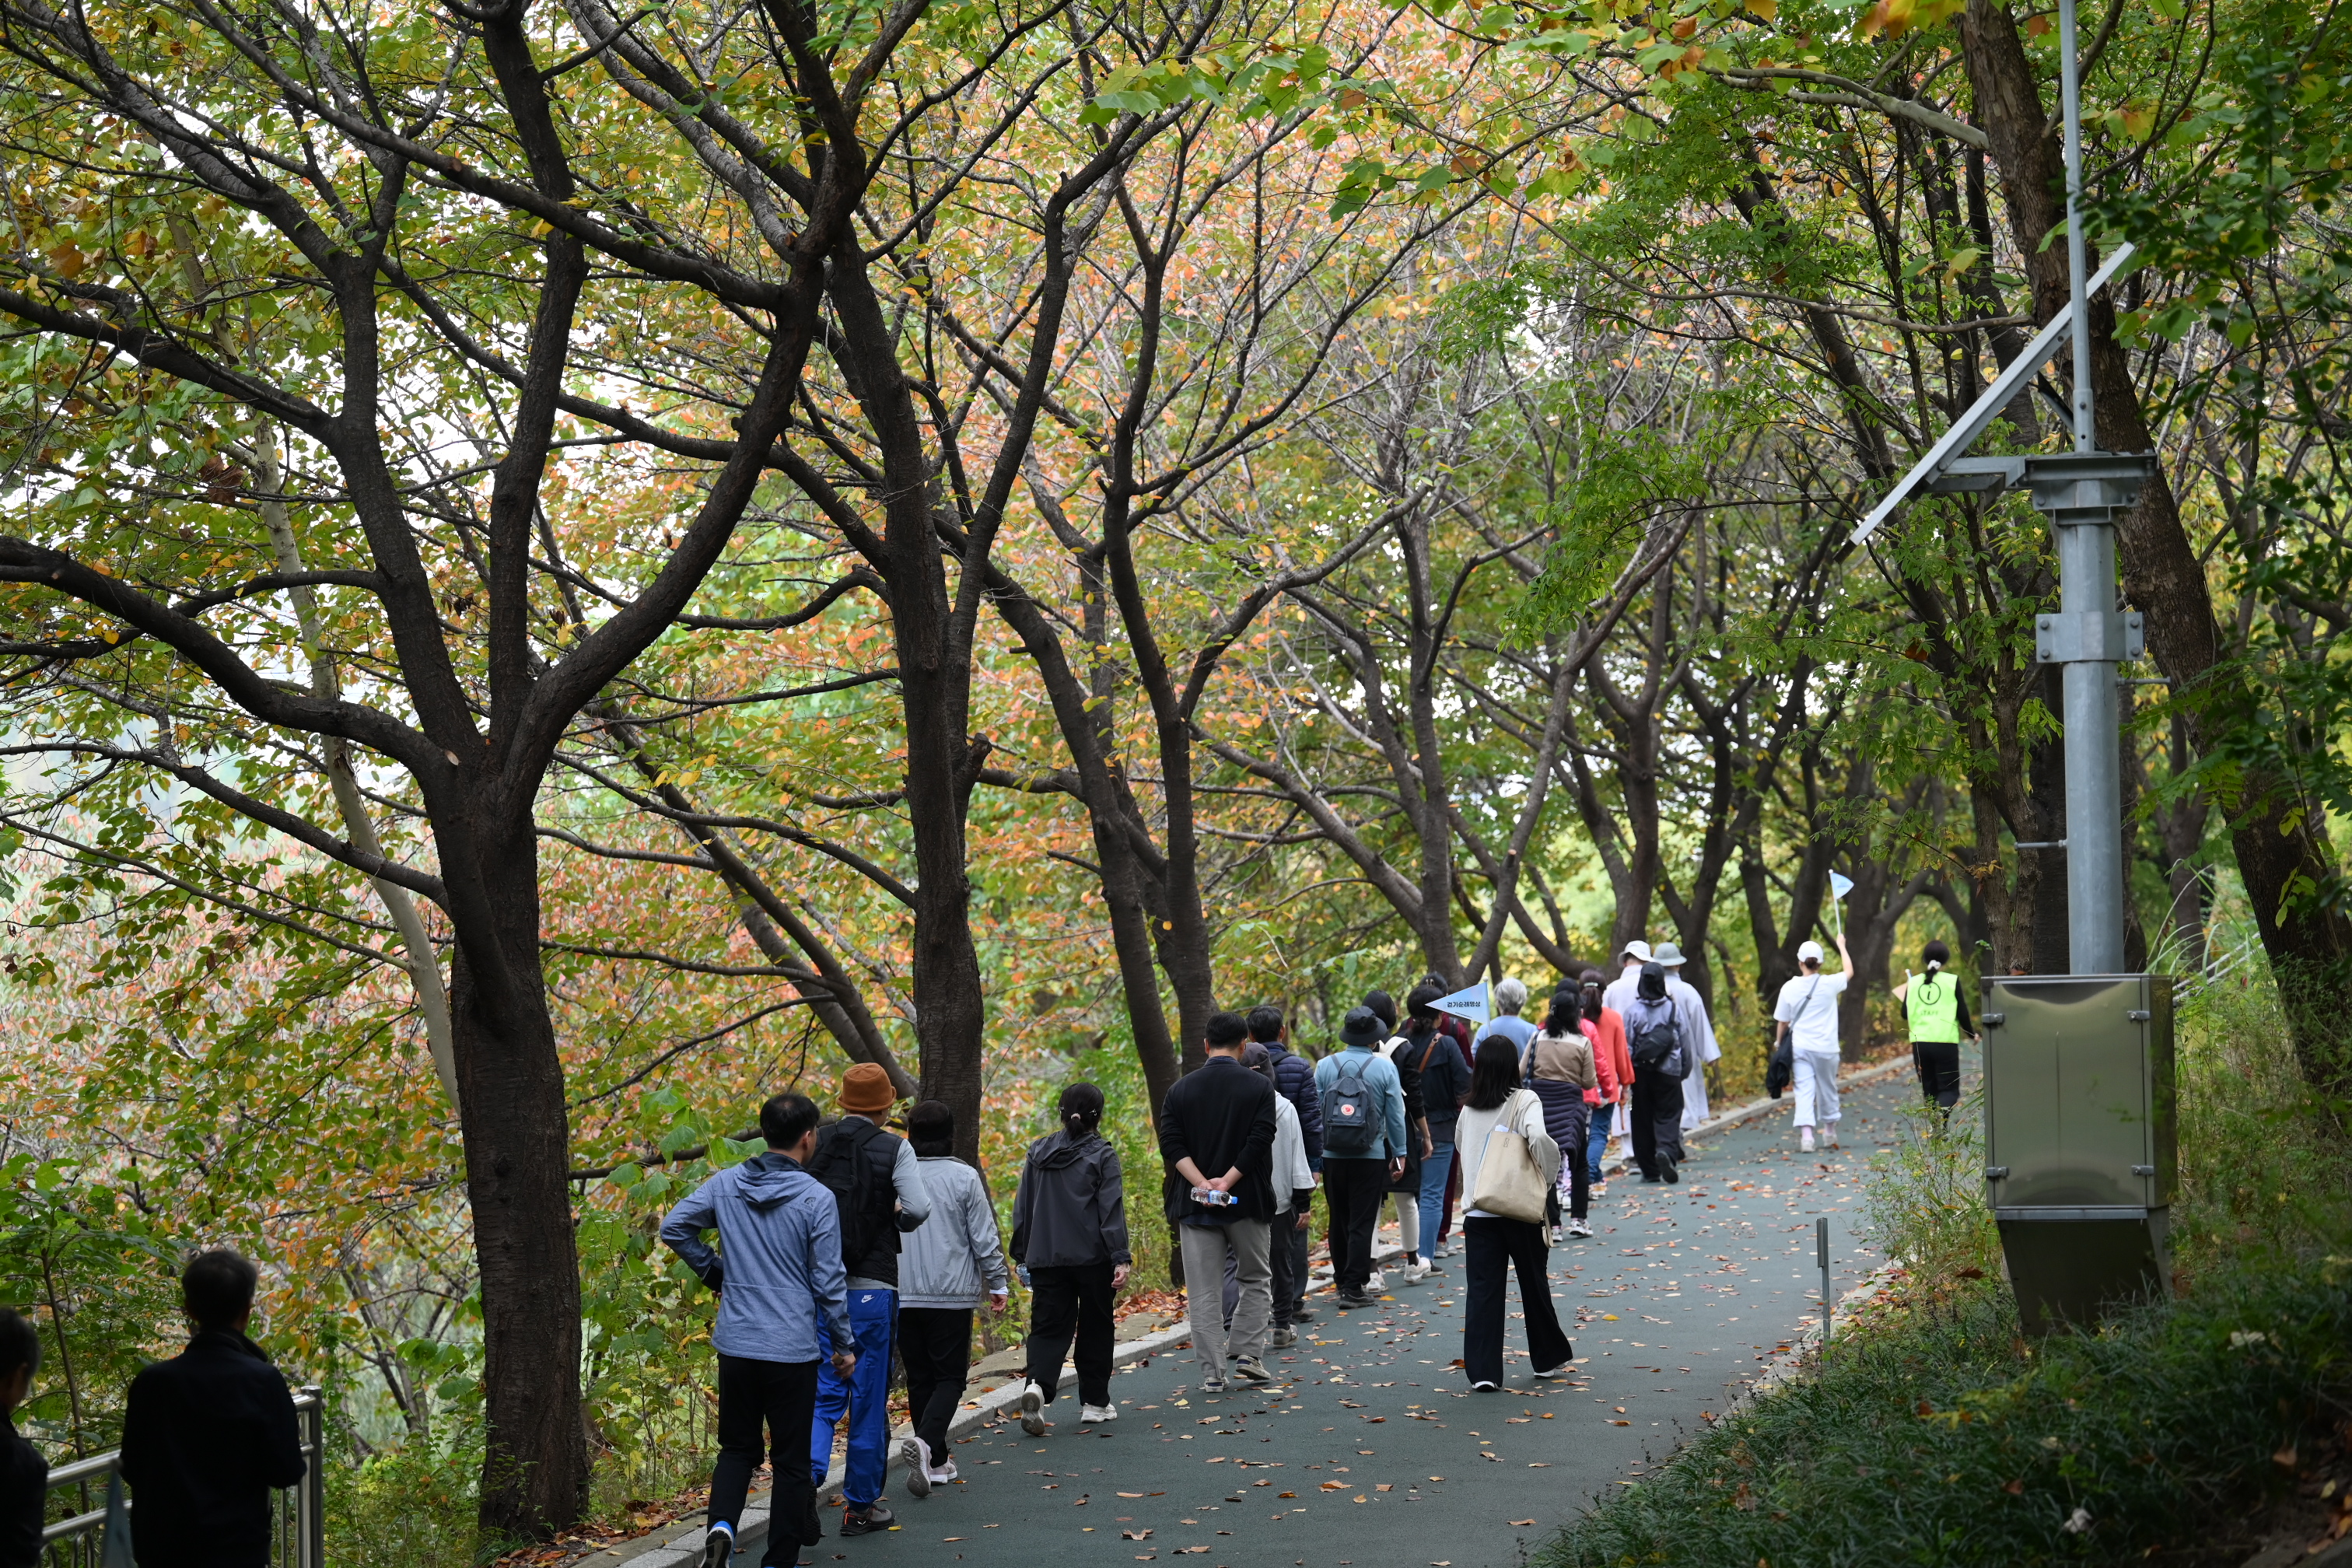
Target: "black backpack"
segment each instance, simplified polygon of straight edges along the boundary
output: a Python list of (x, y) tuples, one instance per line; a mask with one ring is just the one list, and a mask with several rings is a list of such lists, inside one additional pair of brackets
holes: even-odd
[(1657, 1001), (1636, 999), (1631, 1005), (1626, 1017), (1630, 1058), (1636, 1068), (1651, 1068), (1676, 1078), (1683, 1077), (1683, 1044), (1677, 1014), (1671, 999)]
[(847, 1271), (855, 1275), (872, 1252), (886, 1245), (890, 1255), (898, 1253), (900, 1241), (894, 1210), (896, 1193), (893, 1178), (898, 1140), (864, 1118), (845, 1117), (824, 1131), (806, 1170), (835, 1195), (840, 1222), (842, 1259)]
[(1372, 1099), (1363, 1077), (1351, 1061), (1349, 1052), (1340, 1052), (1332, 1083), (1321, 1091), (1323, 1123), (1323, 1148), (1327, 1154), (1360, 1157), (1371, 1154), (1384, 1134), (1384, 1128), (1375, 1128), (1371, 1122)]

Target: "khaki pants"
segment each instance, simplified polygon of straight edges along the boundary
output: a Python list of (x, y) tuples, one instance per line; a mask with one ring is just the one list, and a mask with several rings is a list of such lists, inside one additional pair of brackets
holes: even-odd
[(1230, 1332), (1230, 1348), (1237, 1357), (1263, 1361), (1272, 1313), (1269, 1222), (1237, 1219), (1223, 1225), (1177, 1225), (1187, 1281), (1188, 1320), (1202, 1378), (1224, 1378), (1229, 1337), (1223, 1317), (1221, 1285), (1228, 1255), (1234, 1259), (1239, 1290)]

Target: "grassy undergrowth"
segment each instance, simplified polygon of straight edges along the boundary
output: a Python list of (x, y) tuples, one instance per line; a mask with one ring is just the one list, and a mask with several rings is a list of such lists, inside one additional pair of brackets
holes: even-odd
[(1926, 1122), (1874, 1172), (1871, 1210), (1879, 1242), (1910, 1268), (1899, 1295), (1835, 1348), (1820, 1372), (1709, 1430), (1640, 1485), (1621, 1489), (1533, 1556), (1538, 1568), (1843, 1568), (1846, 1565), (2121, 1563), (2191, 1547), (2292, 1480), (2302, 1450), (2326, 1431), (2352, 1436), (2352, 1159), (2342, 1136), (2342, 1107), (2314, 1102), (2296, 1081), (2274, 1003), (2257, 991), (2203, 997), (2182, 1020), (2180, 1058), (2183, 1189), (2174, 1211), (2178, 1296), (2113, 1317), (2097, 1331), (2026, 1342), (1999, 1269), (1999, 1241), (1976, 1184), (1983, 1159), (1970, 1107), (1945, 1132)]
[(1776, 1568), (1897, 1563), (2005, 1564), (2116, 1562), (2191, 1537), (2221, 1508), (2235, 1509), (2291, 1472), (2279, 1459), (2313, 1423), (2352, 1412), (2352, 1268), (2320, 1262), (2290, 1271), (2237, 1273), (2173, 1307), (2143, 1310), (2097, 1334), (2021, 1342), (2007, 1290), (1987, 1280), (1911, 1308), (1905, 1321), (1834, 1355), (1822, 1377), (1800, 1384), (1706, 1435), (1662, 1472), (1587, 1518), (1536, 1560), (1553, 1568), (1628, 1564), (1771, 1565)]

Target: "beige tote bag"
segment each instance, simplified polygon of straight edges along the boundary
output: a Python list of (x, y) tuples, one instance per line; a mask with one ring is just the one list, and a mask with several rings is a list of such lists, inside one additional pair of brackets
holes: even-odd
[(1502, 1108), (1499, 1121), (1488, 1131), (1469, 1209), (1528, 1223), (1539, 1223), (1545, 1218), (1549, 1184), (1526, 1137), (1516, 1127), (1522, 1095), (1532, 1098), (1527, 1089), (1516, 1089)]

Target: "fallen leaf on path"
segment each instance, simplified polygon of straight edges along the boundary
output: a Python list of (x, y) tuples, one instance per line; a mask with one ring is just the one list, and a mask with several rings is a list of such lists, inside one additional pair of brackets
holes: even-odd
[(1507, 1522), (1514, 1527), (1530, 1527), (1536, 1524), (1537, 1521), (1532, 1519), (1516, 1520)]
[(1144, 1497), (1146, 1493), (1139, 1492), (1119, 1491), (1117, 1495), (1122, 1498), (1138, 1499)]
[(1149, 1539), (1153, 1533), (1152, 1529), (1148, 1528), (1139, 1531), (1125, 1531), (1120, 1533), (1123, 1540), (1140, 1542)]

